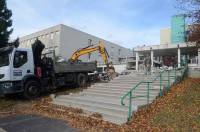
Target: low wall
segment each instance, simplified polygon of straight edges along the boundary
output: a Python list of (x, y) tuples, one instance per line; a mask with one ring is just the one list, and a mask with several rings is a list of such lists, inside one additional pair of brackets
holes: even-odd
[(188, 77), (195, 78), (200, 78), (200, 67), (189, 67), (188, 72)]
[(121, 73), (126, 70), (126, 64), (122, 64), (118, 65), (113, 65), (115, 69), (115, 70), (117, 73)]

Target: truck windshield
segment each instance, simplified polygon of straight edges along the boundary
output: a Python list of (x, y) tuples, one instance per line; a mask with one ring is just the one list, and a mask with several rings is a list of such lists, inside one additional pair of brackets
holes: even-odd
[(0, 67), (4, 66), (8, 66), (9, 64), (9, 58), (11, 51), (12, 53), (12, 48), (2, 48), (4, 49), (0, 49)]

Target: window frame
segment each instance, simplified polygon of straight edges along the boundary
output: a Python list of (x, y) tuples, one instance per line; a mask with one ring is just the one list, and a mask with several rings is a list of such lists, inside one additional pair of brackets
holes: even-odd
[[(18, 68), (23, 66), (24, 65), (28, 62), (28, 52), (26, 51), (20, 51), (18, 50), (14, 52), (13, 65), (14, 68)], [(16, 54), (17, 52), (24, 53), (25, 57), (25, 61), (22, 62), (22, 60), (19, 60), (19, 64), (15, 64), (15, 60)], [(23, 57), (23, 59), (24, 59), (24, 58)], [(20, 63), (21, 63), (21, 64), (20, 65)]]

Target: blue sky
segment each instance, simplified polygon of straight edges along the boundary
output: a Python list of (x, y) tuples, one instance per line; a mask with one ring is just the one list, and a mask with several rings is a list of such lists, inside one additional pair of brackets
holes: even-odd
[(94, 35), (113, 42), (117, 43), (123, 46), (128, 48), (132, 48), (138, 45), (142, 45), (159, 44), (160, 36), (160, 28), (169, 27), (170, 25), (171, 16), (178, 13), (174, 2), (176, 0), (7, 0), (8, 4), (8, 8), (12, 9), (13, 13), (13, 23), (14, 31), (12, 35), (12, 38), (23, 36), (51, 26), (56, 25), (61, 23), (75, 28)]

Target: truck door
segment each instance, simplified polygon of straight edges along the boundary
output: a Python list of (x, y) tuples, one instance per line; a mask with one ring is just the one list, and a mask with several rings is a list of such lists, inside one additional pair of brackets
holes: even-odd
[(28, 60), (28, 52), (26, 51), (20, 51), (16, 50), (14, 54), (13, 65), (13, 79), (14, 81), (21, 80), (22, 80), (22, 78), (26, 75), (31, 73), (32, 72), (30, 68), (29, 69)]

